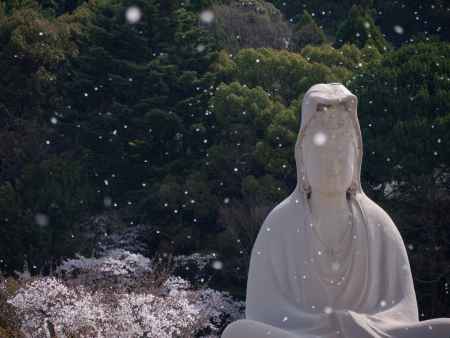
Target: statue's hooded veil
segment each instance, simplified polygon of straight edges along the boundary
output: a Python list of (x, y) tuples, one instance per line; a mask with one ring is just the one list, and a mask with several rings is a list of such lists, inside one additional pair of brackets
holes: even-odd
[(330, 105), (345, 104), (348, 116), (351, 120), (356, 141), (357, 147), (355, 159), (353, 180), (350, 188), (350, 193), (354, 195), (357, 193), (364, 194), (361, 184), (361, 170), (363, 151), (363, 147), (361, 131), (357, 114), (358, 98), (340, 83), (332, 83), (330, 84), (317, 84), (313, 86), (305, 93), (302, 101), (301, 118), (301, 123), (294, 152), (295, 156), (297, 172), (297, 183), (296, 190), (303, 193), (308, 193), (310, 189), (305, 170), (302, 165), (300, 146), (302, 144), (305, 131), (314, 115), (318, 112), (316, 110), (318, 102)]
[[(399, 231), (389, 215), (365, 194), (361, 187), (362, 139), (357, 114), (358, 98), (340, 83), (325, 84), (321, 83), (311, 87), (305, 94), (302, 101), (301, 124), (294, 152), (297, 166), (297, 184), (293, 192), (270, 211), (262, 224), (252, 249), (248, 274), (245, 317), (247, 321), (241, 325), (261, 325), (273, 328), (272, 332), (278, 332), (276, 338), (283, 332), (283, 337), (364, 338), (448, 338), (442, 334), (450, 332), (450, 319), (442, 318), (419, 322), (417, 301), (407, 251)], [(328, 104), (344, 103), (348, 109), (347, 114), (351, 118), (358, 150), (355, 160), (353, 180), (349, 190), (349, 201), (353, 215), (355, 240), (348, 246), (348, 251), (334, 280), (335, 273), (323, 268), (327, 263), (324, 256), (318, 257), (318, 245), (310, 226), (312, 220), (306, 199), (309, 187), (307, 177), (303, 180), (304, 171), (300, 158), (300, 147), (304, 131), (314, 114), (320, 113), (316, 110), (318, 102)], [(245, 337), (233, 334), (230, 328), (223, 337), (244, 338), (254, 338), (248, 332)]]

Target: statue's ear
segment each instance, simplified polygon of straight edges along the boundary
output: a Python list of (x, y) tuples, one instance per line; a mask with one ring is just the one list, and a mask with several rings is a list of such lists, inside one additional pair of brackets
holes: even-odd
[(349, 188), (348, 188), (346, 193), (347, 197), (348, 198), (356, 194), (357, 186), (355, 181), (353, 179), (352, 182)]
[(303, 190), (306, 192), (308, 199), (311, 193), (311, 186), (307, 183), (305, 179), (303, 179), (302, 182), (302, 186)]

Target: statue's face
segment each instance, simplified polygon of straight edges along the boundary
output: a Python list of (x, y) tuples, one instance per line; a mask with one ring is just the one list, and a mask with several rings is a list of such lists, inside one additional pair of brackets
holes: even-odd
[(313, 192), (318, 191), (324, 193), (333, 192), (344, 192), (350, 187), (355, 169), (354, 167), (356, 152), (356, 142), (348, 113), (343, 105), (332, 106), (324, 107), (319, 105), (316, 117), (307, 128), (303, 141), (303, 163), (309, 183)]

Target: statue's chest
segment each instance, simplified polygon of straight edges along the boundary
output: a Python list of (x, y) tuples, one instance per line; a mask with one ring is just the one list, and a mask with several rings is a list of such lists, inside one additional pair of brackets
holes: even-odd
[(314, 236), (314, 240), (321, 242), (326, 245), (331, 247), (339, 245), (344, 241), (345, 241), (352, 237), (352, 231), (354, 230), (353, 221), (350, 215), (340, 215), (331, 217), (323, 218), (320, 221), (310, 224), (309, 225), (311, 229)]

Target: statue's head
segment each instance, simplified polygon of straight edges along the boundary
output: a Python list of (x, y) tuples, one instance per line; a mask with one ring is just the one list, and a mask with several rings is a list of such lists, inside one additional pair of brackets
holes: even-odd
[(301, 126), (295, 149), (295, 154), (297, 165), (298, 187), (307, 195), (316, 191), (322, 193), (331, 193), (342, 192), (352, 196), (358, 189), (361, 193), (360, 175), (362, 156), (362, 142), (361, 133), (357, 116), (357, 98), (346, 87), (339, 83), (324, 84), (320, 83), (313, 86), (305, 93), (302, 104)]
[(329, 193), (341, 192), (346, 193), (350, 186), (355, 172), (355, 160), (357, 152), (357, 147), (356, 136), (354, 132), (350, 118), (344, 104), (330, 105), (319, 104), (317, 110), (308, 127), (305, 131), (302, 147), (302, 158), (308, 181), (312, 191), (318, 191), (322, 193)]

